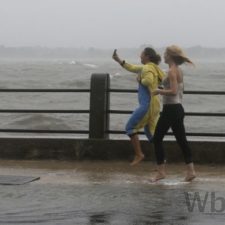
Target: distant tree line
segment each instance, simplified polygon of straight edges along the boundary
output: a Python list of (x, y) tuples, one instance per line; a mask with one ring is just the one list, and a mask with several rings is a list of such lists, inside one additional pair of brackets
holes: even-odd
[[(0, 45), (0, 57), (23, 57), (46, 58), (102, 58), (109, 57), (112, 53), (113, 49), (100, 49), (91, 47), (89, 48), (66, 48), (62, 47), (52, 48), (36, 46), (34, 47), (5, 47), (4, 45)], [(187, 48), (185, 50), (190, 57), (207, 59), (216, 58), (225, 58), (225, 48), (209, 48), (198, 46)], [(119, 48), (119, 50), (124, 57), (129, 57), (136, 58), (142, 49), (147, 46), (152, 46), (150, 45), (142, 45), (137, 48)], [(156, 48), (157, 51), (162, 54), (165, 48)]]

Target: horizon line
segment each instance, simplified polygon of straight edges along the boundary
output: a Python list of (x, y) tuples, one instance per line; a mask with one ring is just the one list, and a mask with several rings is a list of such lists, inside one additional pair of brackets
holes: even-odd
[[(86, 47), (82, 46), (78, 47), (74, 46), (49, 46), (33, 45), (29, 45), (11, 46), (7, 46), (3, 44), (0, 44), (0, 48), (41, 48), (56, 49), (60, 49), (58, 48), (65, 49), (82, 49), (87, 50), (91, 49), (96, 50), (109, 50), (116, 49), (116, 47), (106, 47), (108, 48), (102, 47), (95, 47), (91, 46)], [(117, 49), (138, 49), (143, 48), (148, 46), (151, 47), (158, 49), (166, 48), (166, 47), (170, 45), (163, 46), (157, 47), (156, 47), (150, 44), (149, 45), (145, 44), (143, 44), (138, 47), (127, 47), (125, 46), (121, 47), (117, 47)], [(217, 47), (207, 46), (197, 45), (193, 45), (188, 47), (183, 47), (181, 48), (188, 49), (195, 48), (212, 49), (225, 49), (225, 47)], [(179, 44), (178, 46), (180, 46)]]

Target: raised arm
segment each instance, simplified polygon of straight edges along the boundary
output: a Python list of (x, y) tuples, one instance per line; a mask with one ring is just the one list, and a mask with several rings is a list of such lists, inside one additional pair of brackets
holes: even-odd
[(137, 73), (141, 72), (141, 71), (143, 67), (144, 66), (139, 65), (135, 65), (131, 64), (125, 62), (125, 60), (121, 60), (117, 53), (117, 52), (116, 48), (113, 53), (112, 58), (117, 62), (124, 68), (128, 71), (135, 73)]

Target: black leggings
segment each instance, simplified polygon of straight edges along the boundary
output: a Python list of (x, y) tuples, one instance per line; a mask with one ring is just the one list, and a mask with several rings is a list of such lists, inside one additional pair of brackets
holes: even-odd
[(184, 157), (185, 163), (187, 164), (192, 163), (192, 159), (191, 150), (189, 147), (186, 137), (185, 132), (184, 121), (183, 123), (184, 117), (184, 110), (182, 105), (180, 104), (169, 104), (163, 106), (163, 109), (158, 122), (156, 128), (153, 140), (154, 142), (156, 159), (158, 165), (163, 164), (165, 159), (164, 152), (163, 143), (163, 139), (169, 128), (171, 128), (179, 145), (182, 150)]

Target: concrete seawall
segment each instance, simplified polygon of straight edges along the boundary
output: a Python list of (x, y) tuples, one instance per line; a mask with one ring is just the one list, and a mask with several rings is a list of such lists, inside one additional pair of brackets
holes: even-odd
[[(62, 138), (37, 138), (26, 137), (22, 138), (0, 138), (0, 159), (48, 159), (71, 160), (83, 160), (87, 159), (96, 160), (131, 160), (133, 156), (133, 150), (129, 140), (82, 139)], [(189, 141), (193, 154), (193, 158), (196, 163), (225, 163), (225, 142)], [(164, 145), (165, 145), (167, 160), (169, 162), (182, 162), (183, 158), (180, 150), (175, 141), (165, 141)], [(154, 151), (153, 144), (150, 144), (146, 141), (141, 141), (142, 147), (148, 161), (154, 161)]]

